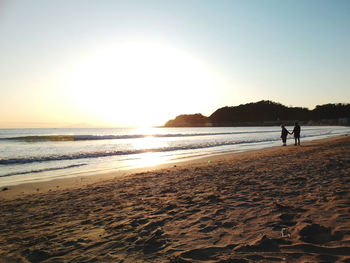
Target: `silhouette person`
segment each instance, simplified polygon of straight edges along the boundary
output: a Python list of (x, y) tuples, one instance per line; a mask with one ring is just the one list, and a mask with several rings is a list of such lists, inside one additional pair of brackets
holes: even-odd
[(298, 123), (296, 121), (294, 124), (294, 128), (291, 134), (294, 134), (295, 144), (295, 146), (300, 145), (300, 133), (301, 129)]
[(286, 146), (287, 136), (287, 135), (291, 133), (286, 129), (284, 125), (281, 125), (282, 130), (281, 132), (281, 136), (283, 144), (283, 146)]

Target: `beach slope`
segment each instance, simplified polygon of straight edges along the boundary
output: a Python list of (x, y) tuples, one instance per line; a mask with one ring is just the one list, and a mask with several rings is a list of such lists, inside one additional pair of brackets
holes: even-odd
[(21, 195), (14, 198), (5, 198), (13, 189), (0, 192), (0, 262), (222, 262), (350, 262), (350, 136), (334, 138), (306, 143), (300, 147), (274, 147), (256, 151), (212, 157), (192, 163), (180, 164), (169, 168), (134, 174), (126, 177), (106, 180), (81, 187), (63, 189), (58, 188), (32, 194)]

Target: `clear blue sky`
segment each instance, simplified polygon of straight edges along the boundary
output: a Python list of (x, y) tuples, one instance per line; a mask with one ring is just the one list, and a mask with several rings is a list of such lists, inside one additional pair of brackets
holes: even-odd
[(283, 1), (277, 0), (212, 1), (194, 0), (162, 1), (88, 1), (2, 0), (0, 4), (0, 127), (13, 126), (68, 125), (78, 123), (88, 123), (94, 125), (159, 125), (179, 114), (199, 112), (208, 115), (218, 108), (267, 99), (287, 105), (312, 108), (318, 104), (333, 103), (350, 103), (350, 1), (332, 0)]

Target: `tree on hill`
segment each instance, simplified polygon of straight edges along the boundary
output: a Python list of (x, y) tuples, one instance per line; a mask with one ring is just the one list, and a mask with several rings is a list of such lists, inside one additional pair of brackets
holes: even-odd
[(222, 124), (226, 124), (254, 122), (262, 123), (268, 121), (288, 120), (295, 119), (300, 120), (304, 120), (308, 118), (308, 109), (295, 107), (291, 108), (285, 106), (279, 103), (268, 101), (263, 100), (256, 103), (250, 103), (233, 107), (226, 107), (219, 109), (212, 114), (209, 118), (214, 126), (221, 126)]
[(350, 104), (344, 104), (338, 103), (340, 104), (331, 104), (317, 105), (313, 111), (312, 112), (312, 118), (315, 120), (330, 119), (343, 118), (350, 117)]
[(288, 107), (276, 102), (267, 100), (263, 100), (258, 102), (239, 105), (230, 107), (226, 106), (217, 110), (208, 117), (199, 114), (179, 115), (173, 120), (168, 121), (165, 125), (167, 127), (194, 127), (217, 126), (228, 126), (251, 125), (275, 125), (279, 122), (286, 121), (291, 122), (296, 121), (306, 121), (335, 120), (339, 118), (350, 118), (350, 104), (333, 104), (317, 105), (313, 111), (306, 108), (296, 107)]
[(209, 125), (209, 121), (208, 117), (204, 116), (201, 114), (197, 113), (197, 114), (187, 114), (177, 116), (174, 120), (169, 120), (165, 125), (165, 127), (200, 127), (207, 126)]

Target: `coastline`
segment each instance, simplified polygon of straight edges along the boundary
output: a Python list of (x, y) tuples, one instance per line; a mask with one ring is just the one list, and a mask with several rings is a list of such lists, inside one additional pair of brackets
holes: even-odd
[[(280, 127), (272, 127), (267, 129), (263, 127), (239, 128), (228, 127), (224, 128), (201, 128), (185, 129), (187, 128), (161, 130), (157, 129), (144, 130), (134, 129), (60, 129), (56, 130), (48, 129), (42, 129), (36, 130), (26, 129), (22, 131), (16, 130), (2, 134), (0, 166), (0, 190), (8, 186), (29, 183), (37, 183), (41, 181), (49, 181), (64, 178), (71, 178), (116, 172), (120, 173), (124, 171), (142, 167), (150, 167), (158, 164), (175, 163), (179, 161), (192, 160), (205, 156), (242, 151), (247, 151), (280, 145)], [(302, 142), (346, 134), (350, 134), (350, 129), (345, 127), (334, 127), (303, 127)], [(15, 140), (9, 139), (14, 136)]]
[(34, 184), (32, 190), (25, 193), (13, 194), (24, 185), (1, 191), (0, 248), (0, 262), (135, 262), (247, 262), (254, 261), (269, 262), (273, 261), (298, 262), (347, 262), (350, 258), (350, 220), (349, 211), (350, 189), (350, 135), (302, 143), (302, 147), (272, 147), (259, 150), (206, 157), (200, 160), (144, 169), (121, 175), (111, 173), (81, 185), (62, 180), (62, 186), (56, 187), (57, 181)]
[[(209, 162), (224, 160), (239, 161), (240, 157), (250, 156), (253, 154), (258, 154), (262, 151), (267, 152), (272, 152), (284, 149), (280, 146), (270, 146), (259, 149), (240, 151), (231, 151), (223, 153), (219, 153), (211, 154), (200, 157), (186, 158), (186, 160), (178, 160), (161, 164), (136, 168), (125, 169), (108, 172), (103, 171), (91, 172), (87, 172), (82, 175), (69, 175), (66, 177), (50, 178), (52, 179), (24, 182), (19, 182), (15, 184), (7, 185), (0, 187), (0, 199), (11, 199), (19, 197), (23, 195), (49, 192), (57, 190), (74, 189), (79, 188), (98, 183), (102, 183), (109, 180), (117, 180), (129, 177), (139, 173), (150, 172), (155, 172), (164, 169), (173, 169), (177, 167), (185, 167), (189, 165), (205, 165)], [(314, 144), (336, 140), (347, 137), (347, 135), (333, 137), (303, 142), (302, 143), (301, 147), (306, 147)], [(291, 143), (287, 147), (295, 147)]]

